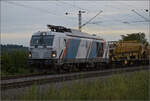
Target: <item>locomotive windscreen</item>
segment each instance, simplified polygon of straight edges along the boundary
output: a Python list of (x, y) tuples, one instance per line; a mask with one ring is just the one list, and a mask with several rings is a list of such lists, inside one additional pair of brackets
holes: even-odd
[(36, 34), (36, 36), (32, 36), (31, 43), (31, 45), (45, 45), (52, 46), (53, 43), (54, 35), (41, 35), (43, 36), (39, 35), (37, 36)]

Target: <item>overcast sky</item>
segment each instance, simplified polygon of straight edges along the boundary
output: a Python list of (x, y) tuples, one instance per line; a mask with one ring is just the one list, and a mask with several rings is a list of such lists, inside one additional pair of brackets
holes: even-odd
[[(78, 11), (81, 10), (85, 10), (83, 11), (87, 12), (82, 14), (82, 24), (84, 23), (97, 14), (98, 12), (103, 11), (102, 13), (93, 20), (92, 19), (91, 24), (89, 24), (82, 28), (83, 32), (86, 32), (90, 34), (97, 34), (103, 38), (109, 41), (112, 40), (116, 40), (120, 39), (120, 35), (129, 34), (131, 33), (142, 32), (146, 33), (146, 37), (149, 41), (149, 31), (148, 26), (149, 22), (145, 20), (148, 19), (149, 21), (149, 12), (144, 11), (149, 8), (149, 1), (91, 1), (58, 1), (60, 0), (54, 1), (12, 1), (8, 0), (10, 1), (1, 1), (1, 43), (4, 44), (20, 44), (25, 46), (29, 46), (29, 42), (31, 37), (34, 32), (41, 31), (47, 31), (47, 29), (46, 25), (49, 24), (58, 25), (76, 29), (78, 28)], [(133, 9), (141, 15), (147, 19), (143, 18), (132, 11)], [(66, 12), (68, 12), (68, 15), (65, 15)], [(94, 22), (97, 24), (92, 24)]]

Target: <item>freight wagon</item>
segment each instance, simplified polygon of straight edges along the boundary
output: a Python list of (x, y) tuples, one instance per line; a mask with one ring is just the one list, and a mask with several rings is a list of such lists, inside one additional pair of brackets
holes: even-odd
[(115, 63), (115, 64), (119, 63), (120, 64), (135, 64), (133, 65), (138, 64), (148, 64), (149, 60), (149, 57), (150, 53), (149, 55), (150, 48), (149, 50), (148, 44), (143, 44), (139, 42), (135, 41), (110, 41), (109, 44), (110, 49), (109, 52), (110, 61)]

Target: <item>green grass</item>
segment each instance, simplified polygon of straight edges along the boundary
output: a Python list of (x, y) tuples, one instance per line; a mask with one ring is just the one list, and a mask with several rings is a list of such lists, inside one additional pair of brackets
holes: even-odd
[(103, 79), (99, 78), (99, 79), (93, 82), (84, 83), (82, 82), (73, 82), (75, 83), (71, 86), (66, 85), (63, 87), (59, 88), (59, 89), (52, 86), (49, 88), (47, 89), (50, 89), (43, 94), (40, 94), (38, 87), (39, 86), (33, 85), (33, 87), (28, 90), (25, 95), (21, 95), (14, 99), (27, 100), (69, 100), (148, 100), (149, 96), (149, 72), (135, 72), (134, 74), (128, 75), (124, 75), (122, 74), (114, 75), (105, 79)]
[(30, 72), (30, 70), (27, 65), (28, 56), (28, 52), (26, 51), (21, 50), (23, 51), (21, 51), (17, 50), (19, 51), (15, 50), (17, 51), (3, 52), (1, 55), (1, 76), (16, 75), (22, 74), (26, 74)]

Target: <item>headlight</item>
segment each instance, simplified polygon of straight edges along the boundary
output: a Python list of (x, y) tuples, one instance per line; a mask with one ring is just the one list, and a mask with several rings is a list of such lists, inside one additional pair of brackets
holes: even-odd
[(54, 53), (53, 52), (52, 57), (56, 57), (56, 54)]
[(29, 57), (32, 57), (32, 55), (30, 51), (29, 53)]
[(33, 55), (29, 54), (29, 58), (30, 57)]
[(52, 51), (51, 57), (52, 56), (53, 58), (57, 57), (56, 51)]
[(44, 36), (47, 34), (44, 32), (41, 34)]

